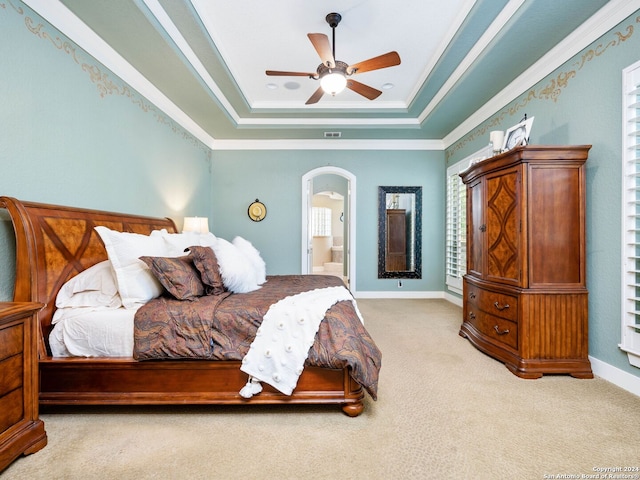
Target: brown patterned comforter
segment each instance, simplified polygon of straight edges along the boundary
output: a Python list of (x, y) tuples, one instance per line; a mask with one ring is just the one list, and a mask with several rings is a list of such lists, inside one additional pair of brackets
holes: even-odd
[[(149, 302), (137, 311), (134, 323), (134, 357), (139, 360), (168, 359), (242, 360), (253, 340), (257, 329), (270, 306), (285, 297), (314, 289), (343, 285), (337, 277), (318, 275), (267, 276), (267, 282), (258, 290), (248, 293), (203, 296), (191, 301), (182, 301), (167, 297), (160, 297)], [(350, 367), (352, 377), (367, 390), (373, 399), (377, 398), (378, 377), (381, 364), (381, 353), (359, 319), (350, 301), (341, 301), (330, 308), (321, 324), (313, 346), (309, 352), (306, 365), (333, 368)]]

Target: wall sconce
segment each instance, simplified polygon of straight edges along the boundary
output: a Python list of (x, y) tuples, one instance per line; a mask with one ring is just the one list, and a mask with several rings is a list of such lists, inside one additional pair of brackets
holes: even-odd
[(183, 232), (208, 233), (209, 231), (208, 222), (208, 218), (204, 217), (184, 217)]

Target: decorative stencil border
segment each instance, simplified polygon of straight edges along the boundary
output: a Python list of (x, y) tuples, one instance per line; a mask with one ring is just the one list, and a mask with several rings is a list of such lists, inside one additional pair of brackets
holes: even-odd
[[(0, 10), (8, 10), (7, 6), (20, 15), (24, 17), (24, 24), (29, 31), (40, 39), (45, 40), (58, 50), (67, 54), (70, 59), (84, 71), (95, 85), (101, 98), (114, 95), (128, 98), (131, 102), (145, 112), (153, 115), (159, 123), (168, 127), (176, 134), (204, 151), (209, 153), (209, 148), (205, 145), (138, 93), (122, 82), (118, 84), (112, 80), (110, 74), (104, 71), (104, 67), (98, 65), (94, 58), (87, 54), (74, 43), (68, 40), (64, 40), (55, 34), (49, 33), (53, 30), (50, 25), (36, 22), (33, 18), (27, 15), (22, 7), (15, 6), (11, 0), (0, 1)], [(116, 81), (121, 80), (116, 76)]]
[[(446, 150), (445, 157), (448, 161), (456, 151), (462, 148), (468, 143), (480, 137), (486, 136), (488, 132), (500, 126), (505, 117), (510, 117), (515, 115), (529, 104), (534, 99), (556, 102), (563, 91), (568, 85), (570, 80), (576, 77), (585, 65), (613, 48), (618, 46), (630, 38), (635, 33), (634, 25), (630, 24), (623, 30), (612, 34), (612, 39), (605, 43), (601, 43), (594, 48), (587, 50), (564, 71), (559, 73), (540, 88), (530, 90), (508, 107), (503, 110), (484, 124)], [(635, 20), (635, 24), (640, 24), (640, 15)]]

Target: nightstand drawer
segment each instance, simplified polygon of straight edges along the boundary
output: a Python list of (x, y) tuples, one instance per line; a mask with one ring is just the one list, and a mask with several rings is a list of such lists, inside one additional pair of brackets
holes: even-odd
[(0, 360), (22, 353), (24, 346), (24, 327), (22, 323), (17, 325), (0, 329)]
[(0, 434), (10, 427), (19, 422), (24, 418), (23, 399), (23, 392), (22, 388), (20, 388), (0, 397)]
[(23, 366), (23, 359), (21, 355), (15, 355), (0, 362), (0, 396), (4, 395), (9, 392), (23, 385), (23, 377), (24, 373)]

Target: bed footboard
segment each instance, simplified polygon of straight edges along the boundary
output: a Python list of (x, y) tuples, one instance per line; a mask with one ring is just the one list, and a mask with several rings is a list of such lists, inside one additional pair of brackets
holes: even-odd
[(363, 410), (364, 393), (362, 387), (353, 380), (347, 370), (306, 367), (293, 394), (287, 397), (264, 383), (262, 393), (246, 400), (238, 394), (248, 377), (240, 371), (240, 361), (151, 361), (139, 362), (132, 359), (49, 358), (40, 361), (40, 405), (99, 405), (188, 404), (226, 404), (230, 405), (267, 404), (339, 404), (348, 416), (358, 416)]

